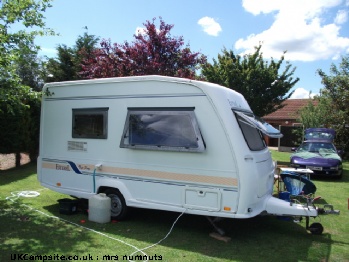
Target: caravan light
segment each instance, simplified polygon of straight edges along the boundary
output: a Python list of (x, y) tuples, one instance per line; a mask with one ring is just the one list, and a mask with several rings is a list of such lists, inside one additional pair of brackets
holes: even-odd
[(57, 181), (56, 186), (60, 187), (62, 185), (60, 184), (62, 183), (58, 182)]
[(224, 207), (224, 211), (231, 211), (231, 208), (229, 207)]

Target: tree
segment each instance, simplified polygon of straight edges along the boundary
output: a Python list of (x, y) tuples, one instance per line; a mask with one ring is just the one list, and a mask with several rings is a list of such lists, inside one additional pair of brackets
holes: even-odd
[(20, 52), (17, 62), (16, 69), (16, 73), (18, 76), (22, 85), (30, 87), (32, 90), (37, 91), (41, 91), (44, 83), (42, 77), (43, 64), (42, 60), (38, 56), (36, 52), (30, 52), (28, 53), (24, 52)]
[(68, 47), (65, 45), (58, 45), (57, 50), (58, 58), (49, 58), (46, 65), (47, 75), (45, 82), (56, 82), (63, 81), (76, 80), (78, 76), (76, 70), (74, 62), (74, 52), (73, 48)]
[[(94, 50), (96, 49), (97, 44), (99, 40), (99, 38), (94, 35), (90, 35), (86, 32), (82, 35), (84, 36), (79, 36), (77, 40), (76, 39), (75, 50), (76, 55), (75, 60), (76, 68), (79, 75), (82, 70), (82, 62), (91, 58)], [(85, 27), (86, 31), (89, 28)]]
[(134, 36), (135, 40), (130, 43), (126, 41), (122, 44), (113, 43), (109, 40), (102, 40), (101, 47), (93, 52), (92, 58), (84, 61), (82, 75), (86, 78), (114, 77), (120, 76), (148, 75), (153, 74), (188, 78), (192, 79), (196, 77), (196, 70), (206, 62), (206, 57), (198, 52), (192, 52), (189, 45), (183, 47), (184, 43), (183, 37), (174, 37), (169, 33), (174, 26), (165, 23), (160, 17), (159, 29), (155, 26), (155, 17), (152, 22), (148, 21), (143, 24), (145, 27), (144, 31), (140, 31)]
[[(39, 47), (34, 44), (34, 40), (36, 36), (53, 34), (53, 31), (45, 28), (44, 18), (43, 14), (50, 5), (50, 0), (43, 0), (39, 1), (31, 0), (0, 0), (0, 105), (0, 114), (1, 128), (0, 135), (1, 139), (0, 144), (0, 153), (14, 153), (18, 156), (20, 152), (29, 152), (32, 157), (37, 153), (38, 132), (39, 122), (38, 117), (40, 113), (40, 94), (34, 90), (38, 88), (38, 75), (37, 68), (38, 64), (35, 60)], [(17, 158), (15, 163), (19, 164), (19, 158)], [(20, 30), (13, 30), (14, 26)]]
[(326, 99), (324, 99), (320, 96), (315, 96), (313, 99), (309, 100), (309, 101), (308, 105), (300, 109), (298, 113), (299, 113), (299, 122), (302, 123), (304, 129), (316, 127), (328, 127), (326, 123), (328, 123), (330, 117), (328, 112), (331, 106), (330, 101)]
[[(10, 0), (0, 1), (1, 8), (0, 11), (0, 99), (1, 103), (0, 110), (6, 109), (9, 113), (13, 113), (15, 110), (19, 110), (25, 106), (25, 102), (28, 97), (32, 95), (32, 90), (27, 86), (23, 84), (21, 79), (18, 74), (17, 67), (22, 54), (34, 54), (38, 52), (39, 47), (34, 45), (35, 36), (54, 33), (50, 30), (45, 28), (44, 18), (43, 14), (50, 5), (50, 0), (43, 0), (39, 1), (31, 0)], [(29, 30), (22, 29), (17, 31), (12, 30), (13, 25), (21, 26)]]
[(45, 82), (56, 82), (63, 81), (76, 80), (81, 79), (80, 73), (82, 70), (82, 61), (90, 58), (97, 43), (99, 38), (93, 35), (89, 35), (86, 31), (82, 36), (78, 36), (74, 47), (69, 47), (63, 44), (57, 47), (58, 58), (49, 58), (46, 65), (46, 73)]
[(255, 53), (242, 56), (234, 54), (232, 50), (223, 49), (222, 54), (218, 54), (218, 60), (213, 59), (213, 64), (207, 63), (203, 68), (202, 73), (208, 81), (222, 85), (241, 93), (246, 99), (254, 113), (259, 116), (264, 116), (277, 110), (282, 107), (281, 103), (290, 97), (293, 92), (288, 93), (291, 89), (299, 80), (299, 78), (293, 79), (292, 75), (294, 74), (296, 68), (291, 68), (291, 64), (287, 62), (283, 72), (278, 73), (284, 61), (284, 55), (282, 55), (279, 61), (275, 61), (272, 57), (269, 62), (264, 60), (261, 50), (261, 44), (257, 47), (255, 47)]
[(349, 106), (348, 108), (349, 100), (349, 55), (345, 55), (342, 59), (339, 65), (339, 69), (334, 63), (330, 66), (330, 75), (327, 75), (323, 70), (318, 69), (318, 73), (322, 79), (322, 83), (325, 87), (320, 90), (320, 95), (314, 98), (317, 102), (317, 106), (309, 105), (301, 110), (300, 121), (304, 126), (305, 128), (316, 127), (324, 127), (333, 128), (336, 132), (335, 144), (347, 152), (349, 152)]

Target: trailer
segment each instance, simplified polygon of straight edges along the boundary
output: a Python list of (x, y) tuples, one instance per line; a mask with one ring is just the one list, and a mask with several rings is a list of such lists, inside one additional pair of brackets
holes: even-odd
[(99, 193), (106, 193), (111, 199), (111, 210), (113, 219), (124, 219), (129, 207), (134, 207), (172, 211), (211, 217), (240, 218), (249, 218), (263, 214), (282, 216), (297, 216), (314, 217), (318, 216), (316, 207), (290, 203), (272, 196), (275, 168), (270, 152), (262, 136), (281, 137), (280, 132), (255, 116), (242, 95), (230, 89), (211, 83), (186, 79), (161, 76), (137, 76), (51, 83), (46, 84), (43, 91), (40, 133), (40, 151), (38, 159), (38, 179), (43, 186), (58, 192), (77, 197), (88, 199)]

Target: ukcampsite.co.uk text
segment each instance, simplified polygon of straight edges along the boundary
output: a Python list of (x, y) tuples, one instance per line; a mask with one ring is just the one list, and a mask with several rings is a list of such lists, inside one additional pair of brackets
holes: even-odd
[[(49, 255), (34, 255), (26, 253), (22, 254), (11, 254), (11, 260), (16, 261), (92, 261), (94, 260), (92, 255), (84, 255), (80, 256), (76, 255), (61, 255), (57, 254)], [(98, 258), (95, 259), (98, 260)]]
[(11, 254), (11, 260), (14, 261), (70, 261), (99, 261), (97, 260), (104, 261), (113, 261), (122, 260), (127, 260), (142, 261), (153, 260), (158, 261), (162, 260), (162, 255), (153, 255), (149, 256), (145, 255), (134, 255), (130, 256), (126, 255), (122, 256), (114, 255), (109, 255), (97, 256), (93, 257), (92, 255), (80, 255), (82, 256), (74, 255), (61, 255), (57, 254), (51, 255), (35, 255), (24, 253), (26, 254), (20, 254)]

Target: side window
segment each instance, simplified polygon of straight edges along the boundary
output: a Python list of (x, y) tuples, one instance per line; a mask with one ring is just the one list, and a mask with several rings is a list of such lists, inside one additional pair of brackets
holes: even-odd
[(266, 146), (265, 142), (262, 136), (260, 131), (257, 128), (253, 126), (243, 118), (237, 114), (235, 114), (244, 137), (247, 144), (252, 151), (259, 151), (265, 148)]
[(107, 139), (107, 132), (108, 110), (110, 108), (87, 108), (83, 109), (73, 109), (72, 114), (72, 138), (82, 138), (103, 139)]
[(193, 108), (187, 109), (189, 108), (157, 109), (145, 109), (129, 108), (126, 120), (122, 139), (121, 140), (120, 147), (125, 148), (133, 148), (157, 150), (183, 151), (196, 152), (202, 152), (205, 148), (203, 140), (201, 136)]

